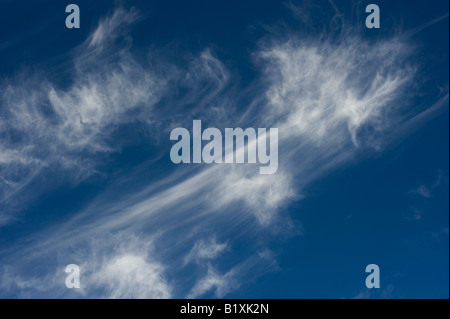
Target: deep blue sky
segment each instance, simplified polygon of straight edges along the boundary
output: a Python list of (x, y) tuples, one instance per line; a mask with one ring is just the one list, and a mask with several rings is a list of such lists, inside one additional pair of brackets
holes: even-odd
[[(449, 222), (448, 1), (374, 1), (381, 9), (381, 30), (365, 29), (365, 2), (333, 1), (74, 1), (81, 9), (81, 29), (68, 29), (64, 26), (66, 1), (29, 1), (25, 4), (6, 0), (0, 6), (0, 298), (120, 297), (293, 298), (449, 298)], [(322, 83), (329, 77), (340, 83), (341, 76), (346, 79), (336, 91), (336, 115), (329, 118), (330, 108), (324, 108), (318, 119), (302, 112), (299, 127), (309, 127), (280, 141), (280, 168), (273, 180), (262, 179), (243, 168), (211, 172), (209, 165), (174, 165), (170, 160), (170, 131), (179, 125), (190, 129), (193, 118), (218, 128), (243, 126), (268, 127), (278, 125), (282, 137), (285, 118), (292, 119), (316, 88), (321, 93), (316, 106), (302, 110), (311, 114), (329, 101), (324, 92), (335, 89)], [(64, 285), (64, 266), (71, 263), (82, 265), (82, 293), (70, 291)], [(381, 269), (381, 289), (365, 288), (365, 266), (375, 262)], [(379, 105), (373, 100), (385, 98), (384, 92), (364, 88), (365, 82), (380, 87), (391, 78), (405, 79), (388, 85), (387, 99)], [(358, 107), (370, 106), (370, 115), (361, 122), (358, 111), (345, 106), (354, 92)], [(124, 271), (129, 262), (148, 284), (136, 283), (132, 273)], [(92, 45), (92, 36), (103, 25), (103, 39)], [(323, 59), (317, 68), (308, 69), (314, 62), (314, 53)], [(327, 129), (319, 140), (314, 133), (323, 124)], [(351, 139), (352, 125), (357, 125), (356, 138)], [(271, 99), (277, 91), (281, 100)]]

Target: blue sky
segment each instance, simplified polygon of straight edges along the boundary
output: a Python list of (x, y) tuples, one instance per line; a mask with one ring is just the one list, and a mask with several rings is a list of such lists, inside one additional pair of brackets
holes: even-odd
[[(66, 29), (64, 1), (28, 1), (26, 5), (7, 0), (0, 3), (0, 298), (449, 298), (448, 101), (448, 1), (371, 1), (381, 8), (381, 29), (365, 29), (365, 1), (95, 1), (77, 1), (81, 14), (81, 29)], [(170, 159), (170, 131), (178, 126), (190, 129), (196, 118), (206, 127), (277, 127), (279, 131), (279, 167), (275, 175), (260, 175), (256, 164), (173, 164)], [(381, 268), (381, 288), (368, 290), (365, 285), (365, 266), (374, 263)], [(70, 263), (81, 268), (81, 289), (67, 289), (65, 268)]]

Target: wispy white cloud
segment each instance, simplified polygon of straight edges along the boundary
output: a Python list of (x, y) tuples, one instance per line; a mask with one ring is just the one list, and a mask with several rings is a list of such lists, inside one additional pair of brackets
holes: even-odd
[(193, 260), (197, 261), (206, 260), (212, 259), (216, 257), (227, 249), (227, 243), (220, 243), (222, 244), (217, 243), (214, 237), (209, 240), (210, 241), (205, 241), (201, 240), (195, 243), (190, 252), (186, 255), (185, 260), (185, 264)]
[(192, 289), (187, 298), (196, 298), (201, 296), (210, 291), (214, 291), (216, 297), (221, 298), (231, 291), (239, 287), (239, 284), (235, 281), (234, 276), (234, 271), (232, 270), (222, 275), (218, 274), (211, 266), (208, 266), (208, 270), (206, 275), (196, 283), (196, 284)]
[(352, 298), (353, 299), (370, 299), (371, 297), (371, 293), (370, 289), (364, 289), (360, 291), (357, 295)]
[[(34, 182), (36, 177), (57, 172), (75, 184), (99, 173), (98, 164), (105, 160), (110, 153), (119, 151), (121, 146), (111, 137), (124, 125), (131, 122), (135, 123), (150, 116), (152, 107), (158, 101), (165, 84), (165, 79), (144, 68), (125, 48), (118, 50), (113, 42), (107, 40), (113, 37), (118, 37), (139, 17), (138, 10), (118, 8), (112, 15), (102, 19), (88, 42), (83, 43), (73, 50), (78, 54), (67, 56), (71, 63), (64, 68), (72, 75), (71, 82), (63, 86), (50, 80), (46, 74), (28, 74), (32, 71), (20, 73), (10, 80), (4, 80), (0, 89), (1, 112), (0, 123), (0, 194), (1, 220), (4, 222), (15, 217), (10, 213), (14, 208), (13, 198)], [(20, 200), (25, 204), (28, 196), (22, 195)], [(102, 51), (94, 46), (102, 45)]]
[(412, 209), (412, 216), (408, 217), (408, 219), (416, 221), (422, 219), (422, 213), (418, 208), (414, 207)]
[(411, 192), (418, 194), (423, 197), (427, 198), (431, 197), (431, 193), (429, 189), (424, 185), (421, 185), (412, 191)]
[(94, 278), (91, 278), (91, 283), (106, 286), (108, 292), (107, 297), (112, 298), (171, 298), (171, 293), (167, 283), (161, 280), (162, 267), (158, 264), (147, 262), (145, 257), (131, 254), (125, 254), (114, 258), (103, 265)]
[(87, 41), (89, 47), (100, 46), (121, 36), (122, 36), (128, 32), (128, 27), (138, 21), (143, 16), (137, 9), (133, 8), (129, 10), (119, 7), (114, 10), (113, 13), (105, 18), (101, 18), (94, 32), (92, 32)]
[(379, 289), (364, 289), (362, 290), (355, 296), (351, 299), (384, 299), (401, 298), (395, 292), (395, 286), (392, 284), (388, 284), (385, 288)]
[(407, 37), (413, 36), (418, 33), (441, 21), (449, 18), (449, 14), (447, 11), (447, 13), (430, 21), (416, 27), (406, 32), (405, 36), (409, 36)]
[[(47, 298), (57, 295), (61, 297), (102, 298), (170, 298), (172, 294), (172, 287), (166, 278), (166, 267), (156, 259), (153, 244), (152, 237), (139, 238), (135, 235), (130, 235), (123, 232), (115, 234), (104, 234), (100, 237), (93, 237), (71, 246), (72, 252), (69, 258), (80, 267), (80, 289), (66, 289), (65, 284), (65, 279), (68, 274), (64, 272), (67, 260), (63, 249), (57, 249), (57, 261), (44, 276), (33, 276), (26, 272), (19, 275), (17, 270), (5, 265), (2, 269), (0, 287), (4, 293), (19, 293), (19, 297), (32, 297), (38, 295), (43, 298)], [(24, 260), (20, 268), (33, 267), (34, 261)], [(54, 253), (43, 252), (41, 258), (56, 258)], [(45, 264), (40, 258), (40, 265)]]
[(439, 187), (443, 183), (447, 183), (449, 178), (445, 176), (443, 171), (439, 170), (435, 181), (429, 185), (422, 184), (415, 188), (409, 191), (410, 194), (416, 194), (421, 196), (425, 198), (429, 198), (432, 197), (432, 194), (435, 189)]

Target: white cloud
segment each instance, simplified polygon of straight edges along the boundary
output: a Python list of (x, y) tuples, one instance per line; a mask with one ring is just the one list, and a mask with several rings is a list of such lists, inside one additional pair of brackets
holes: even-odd
[[(122, 231), (114, 234), (110, 233), (105, 233), (78, 241), (68, 243), (56, 249), (34, 252), (22, 258), (20, 263), (14, 267), (7, 265), (2, 267), (0, 277), (0, 287), (4, 294), (10, 293), (22, 297), (31, 297), (52, 298), (56, 296), (63, 298), (171, 298), (173, 293), (173, 287), (166, 277), (167, 273), (166, 266), (157, 259), (153, 245), (154, 237), (132, 234)], [(67, 264), (77, 264), (80, 268), (80, 289), (68, 289), (65, 285), (65, 280), (68, 274), (64, 270)], [(29, 269), (44, 267), (39, 275)], [(55, 261), (53, 263), (47, 264), (48, 259)]]
[(106, 287), (106, 297), (111, 298), (171, 298), (171, 289), (167, 283), (163, 278), (163, 268), (160, 264), (153, 262), (147, 262), (146, 256), (136, 255), (131, 253), (127, 253), (122, 255), (116, 256), (105, 262), (95, 275), (90, 278), (90, 285)]
[(199, 280), (188, 295), (187, 298), (191, 299), (200, 297), (209, 291), (213, 290), (217, 298), (222, 298), (228, 293), (232, 290), (236, 289), (239, 285), (234, 278), (235, 275), (233, 270), (229, 271), (223, 275), (218, 274), (209, 264), (208, 268), (207, 273), (203, 278)]
[[(108, 39), (121, 36), (130, 24), (136, 21), (139, 15), (136, 9), (127, 10), (119, 8), (102, 20), (89, 41), (74, 49), (75, 54), (68, 54), (69, 63), (65, 70), (71, 75), (71, 82), (63, 87), (44, 73), (34, 74), (29, 70), (3, 81), (0, 91), (1, 110), (0, 125), (0, 211), (2, 222), (13, 219), (14, 199), (20, 192), (22, 204), (26, 203), (32, 191), (22, 194), (40, 177), (51, 174), (57, 174), (59, 179), (66, 177), (70, 183), (75, 184), (100, 173), (99, 168), (112, 152), (118, 152), (122, 146), (111, 137), (126, 123), (148, 122), (154, 104), (158, 102), (161, 94), (165, 87), (165, 79), (144, 67), (141, 63), (137, 63), (127, 48), (118, 48)], [(36, 193), (42, 192), (43, 185), (32, 190)], [(101, 44), (102, 51), (96, 47)]]
[(421, 196), (425, 198), (429, 198), (432, 197), (432, 192), (436, 189), (441, 186), (442, 183), (447, 183), (449, 178), (445, 176), (442, 170), (439, 170), (435, 181), (429, 185), (425, 185), (425, 184), (420, 185), (416, 188), (409, 191), (410, 194), (416, 194)]
[(109, 40), (113, 40), (122, 35), (127, 29), (127, 27), (131, 25), (140, 19), (141, 15), (137, 9), (133, 8), (126, 10), (121, 7), (115, 9), (113, 13), (109, 16), (100, 20), (97, 27), (93, 33), (89, 36), (88, 43), (89, 47), (102, 45)]
[(354, 37), (342, 38), (339, 44), (326, 41), (309, 42), (295, 39), (291, 41), (266, 48), (261, 55), (269, 63), (266, 74), (270, 85), (267, 95), (269, 103), (266, 109), (271, 119), (278, 120), (278, 126), (289, 130), (289, 134), (310, 140), (320, 146), (331, 142), (345, 147), (349, 137), (355, 146), (363, 139), (371, 138), (360, 130), (368, 125), (375, 132), (382, 130), (395, 122), (386, 115), (395, 116), (395, 111), (401, 107), (401, 98), (406, 84), (413, 80), (414, 69), (403, 62), (411, 48), (400, 41), (385, 40), (370, 46), (363, 38)]
[(418, 194), (423, 197), (427, 198), (431, 197), (431, 193), (429, 189), (424, 185), (420, 185), (420, 186), (415, 189), (416, 190), (410, 191), (417, 194)]
[(364, 289), (360, 291), (357, 295), (352, 298), (353, 299), (370, 299), (372, 297), (371, 294), (370, 290), (368, 289)]
[(420, 210), (414, 207), (412, 209), (413, 213), (411, 218), (410, 216), (410, 219), (415, 220), (420, 220), (422, 218), (422, 214)]
[(268, 226), (275, 216), (277, 210), (295, 197), (295, 194), (290, 177), (286, 172), (280, 171), (272, 175), (260, 175), (256, 169), (242, 168), (234, 168), (218, 178), (216, 192), (219, 196), (211, 198), (211, 204), (217, 207), (226, 208), (231, 204), (240, 202), (244, 203), (255, 216), (261, 225)]
[(204, 260), (214, 259), (228, 248), (227, 243), (223, 243), (221, 244), (217, 243), (214, 237), (207, 241), (201, 240), (195, 243), (190, 252), (186, 255), (185, 260), (185, 264), (193, 260), (199, 261)]

